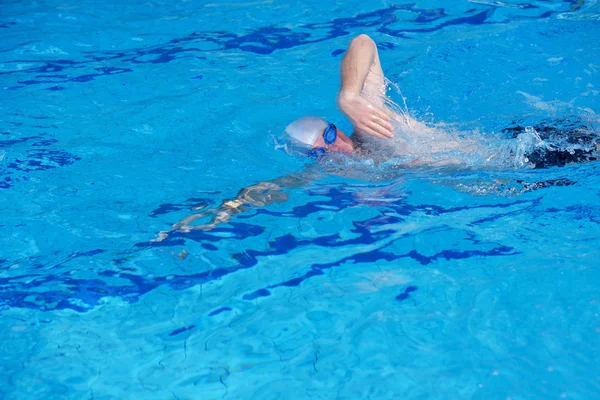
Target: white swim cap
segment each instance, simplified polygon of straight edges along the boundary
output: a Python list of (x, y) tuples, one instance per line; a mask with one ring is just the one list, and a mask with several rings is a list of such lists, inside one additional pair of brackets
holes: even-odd
[(294, 121), (285, 128), (285, 132), (291, 137), (297, 141), (308, 146), (312, 147), (319, 135), (323, 134), (324, 130), (328, 127), (328, 123), (321, 118), (313, 116), (305, 116)]

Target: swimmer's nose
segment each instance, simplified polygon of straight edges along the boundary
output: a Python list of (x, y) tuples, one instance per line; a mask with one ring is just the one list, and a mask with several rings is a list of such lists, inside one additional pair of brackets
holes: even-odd
[(335, 143), (331, 146), (333, 150), (346, 154), (351, 154), (354, 150), (352, 143), (348, 143), (341, 141), (339, 143)]
[(328, 147), (332, 150), (341, 152), (347, 154), (351, 154), (354, 150), (354, 146), (352, 140), (340, 130), (337, 128), (337, 137), (335, 142)]

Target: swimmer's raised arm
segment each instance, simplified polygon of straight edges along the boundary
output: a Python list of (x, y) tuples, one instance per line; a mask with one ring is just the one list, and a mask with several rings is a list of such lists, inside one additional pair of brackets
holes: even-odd
[(341, 72), (342, 82), (340, 91), (337, 99), (338, 105), (351, 121), (356, 131), (382, 138), (393, 138), (393, 128), (390, 122), (390, 118), (383, 110), (379, 110), (368, 101), (360, 95), (368, 80), (378, 80), (383, 87), (383, 75), (375, 42), (368, 35), (362, 34), (352, 39), (341, 65)]

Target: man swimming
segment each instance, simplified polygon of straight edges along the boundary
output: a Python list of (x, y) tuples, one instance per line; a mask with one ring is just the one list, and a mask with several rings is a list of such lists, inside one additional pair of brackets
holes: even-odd
[[(297, 119), (285, 128), (285, 134), (305, 155), (318, 158), (331, 153), (350, 154), (359, 152), (363, 155), (374, 154), (380, 159), (400, 157), (402, 166), (464, 166), (464, 161), (451, 155), (464, 154), (477, 150), (479, 143), (463, 138), (459, 141), (440, 130), (426, 126), (400, 110), (393, 111), (388, 105), (386, 94), (386, 83), (375, 42), (368, 35), (362, 34), (353, 38), (341, 63), (341, 87), (337, 97), (338, 106), (351, 122), (355, 131), (351, 138), (331, 123), (319, 117), (307, 116)], [(167, 238), (170, 232), (188, 232), (192, 230), (209, 230), (221, 223), (229, 221), (231, 216), (244, 211), (250, 206), (259, 207), (287, 200), (288, 195), (282, 189), (300, 187), (319, 177), (321, 172), (307, 167), (303, 172), (278, 178), (243, 188), (234, 199), (225, 200), (218, 208), (203, 210), (203, 206), (195, 207), (198, 211), (172, 226), (171, 230), (160, 232), (156, 242)], [(594, 150), (556, 151), (546, 148), (536, 147), (528, 156), (537, 160), (536, 166), (543, 167), (552, 166), (546, 162), (553, 159), (553, 165), (564, 165), (568, 163), (594, 160), (592, 154)], [(529, 132), (525, 127), (508, 128), (517, 135)], [(196, 221), (210, 216), (210, 221), (200, 225), (191, 225)], [(530, 185), (532, 190), (546, 186), (536, 182)], [(586, 138), (591, 143), (597, 142), (597, 136)], [(536, 131), (534, 139), (542, 140)], [(431, 158), (433, 153), (442, 157)], [(543, 134), (547, 127), (538, 130)]]

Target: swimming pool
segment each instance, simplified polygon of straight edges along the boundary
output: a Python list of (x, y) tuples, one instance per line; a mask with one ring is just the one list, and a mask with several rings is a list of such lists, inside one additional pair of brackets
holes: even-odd
[(289, 200), (246, 211), (210, 231), (177, 232), (159, 243), (156, 235), (205, 206), (213, 208), (245, 186), (299, 171), (308, 162), (279, 150), (274, 140), (287, 122), (304, 114), (323, 115), (350, 131), (335, 105), (340, 59), (353, 34), (367, 33), (377, 42), (386, 76), (399, 84), (411, 114), (428, 122), (493, 136), (512, 126), (573, 119), (598, 127), (600, 6), (594, 1), (479, 1), (402, 3), (345, 1), (149, 2), (51, 2), (3, 2), (0, 11), (0, 205), (3, 234), (0, 240), (0, 399), (395, 399), (600, 399), (600, 311), (599, 296), (600, 175), (597, 162), (536, 170), (407, 171), (388, 180), (374, 166), (367, 179), (328, 175), (288, 192)]

